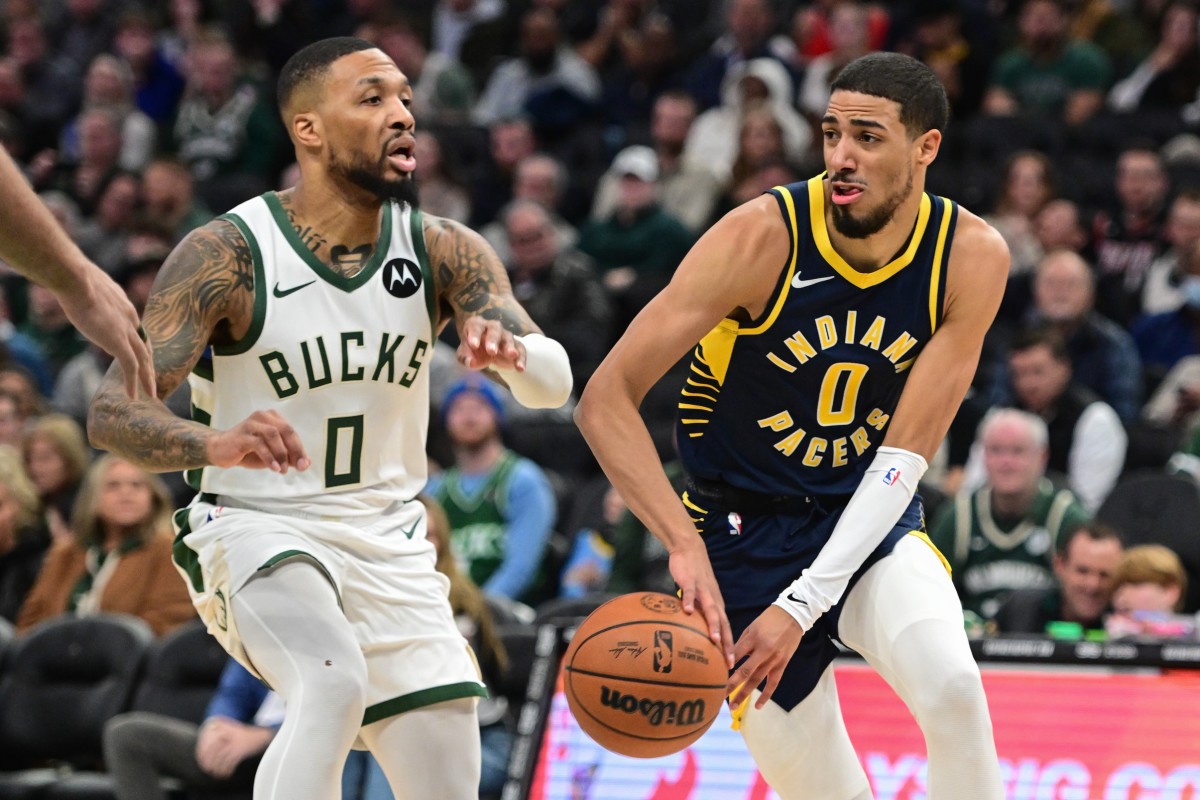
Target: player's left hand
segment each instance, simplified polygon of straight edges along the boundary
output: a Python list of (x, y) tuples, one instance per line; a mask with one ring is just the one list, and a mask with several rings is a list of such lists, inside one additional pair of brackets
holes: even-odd
[(515, 339), (514, 335), (502, 326), (500, 322), (473, 315), (463, 322), (460, 331), (461, 342), (457, 350), (457, 358), (460, 364), (469, 369), (478, 370), (494, 367), (525, 371), (526, 353), (523, 345)]
[(787, 612), (771, 604), (744, 632), (734, 647), (734, 664), (739, 664), (730, 675), (726, 688), (732, 707), (737, 708), (765, 679), (766, 683), (754, 706), (760, 709), (767, 703), (780, 682), (783, 672), (797, 648), (803, 636), (803, 629)]

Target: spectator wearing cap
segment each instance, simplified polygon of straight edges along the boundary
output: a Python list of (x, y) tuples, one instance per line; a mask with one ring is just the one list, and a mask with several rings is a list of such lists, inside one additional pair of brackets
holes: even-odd
[(611, 303), (590, 258), (574, 247), (562, 245), (550, 211), (533, 200), (517, 200), (503, 213), (503, 227), (510, 256), (506, 263), (514, 295), (546, 335), (562, 343), (569, 356), (576, 387), (582, 389), (607, 352), (611, 319)]
[[(650, 133), (659, 168), (660, 201), (663, 208), (692, 231), (699, 233), (710, 220), (720, 191), (720, 184), (709, 170), (683, 163), (684, 146), (697, 115), (696, 100), (682, 91), (668, 91), (659, 96), (653, 106)], [(610, 168), (599, 181), (591, 214), (593, 218), (602, 219), (610, 215), (616, 206), (621, 176)]]
[(555, 586), (546, 586), (542, 563), (557, 511), (554, 493), (542, 468), (505, 447), (500, 436), (505, 407), (500, 392), (479, 374), (472, 374), (451, 386), (442, 403), (441, 418), (450, 440), (454, 456), (453, 466), (431, 479), (426, 490), (442, 504), (450, 520), (450, 545), (461, 568), (487, 593), (534, 604), (553, 594)]
[(621, 177), (614, 211), (607, 218), (589, 221), (581, 231), (578, 248), (595, 259), (605, 285), (621, 308), (625, 323), (668, 282), (676, 267), (691, 246), (695, 237), (681, 222), (663, 209), (659, 201), (659, 169), (657, 156), (652, 148), (636, 145), (623, 149), (614, 160), (610, 171)]

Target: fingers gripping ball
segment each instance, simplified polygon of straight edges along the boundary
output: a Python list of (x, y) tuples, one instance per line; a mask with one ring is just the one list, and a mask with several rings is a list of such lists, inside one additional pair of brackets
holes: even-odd
[(569, 706), (580, 725), (598, 744), (618, 754), (645, 759), (679, 752), (698, 739), (712, 725), (724, 700), (724, 688), (728, 674), (722, 654), (707, 636), (703, 615), (684, 613), (680, 601), (669, 595), (645, 592), (623, 595), (600, 606), (578, 628), (564, 658), (564, 683)]

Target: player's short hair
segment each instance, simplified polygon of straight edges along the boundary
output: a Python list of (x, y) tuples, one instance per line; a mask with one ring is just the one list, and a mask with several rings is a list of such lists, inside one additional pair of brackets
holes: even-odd
[(1176, 587), (1180, 588), (1180, 596), (1176, 604), (1175, 611), (1182, 611), (1187, 587), (1187, 574), (1177, 554), (1167, 546), (1156, 544), (1146, 544), (1132, 547), (1125, 551), (1114, 573), (1114, 588), (1128, 584), (1151, 583), (1164, 588)]
[(987, 412), (980, 423), (978, 429), (978, 438), (981, 440), (987, 437), (993, 427), (1006, 422), (1016, 422), (1026, 429), (1034, 445), (1041, 450), (1049, 447), (1049, 435), (1046, 423), (1040, 416), (1019, 409), (1008, 407), (994, 407)]
[(910, 135), (914, 137), (933, 129), (944, 130), (949, 119), (949, 104), (944, 87), (933, 71), (925, 63), (906, 55), (890, 52), (875, 52), (854, 60), (841, 70), (831, 86), (831, 93), (841, 90), (860, 93), (895, 101), (900, 107), (900, 120)]
[(1048, 324), (1038, 324), (1020, 331), (1015, 337), (1010, 347), (1010, 353), (1020, 353), (1042, 346), (1047, 347), (1055, 360), (1065, 363), (1070, 363), (1070, 354), (1064, 337), (1060, 331)]
[(1077, 537), (1083, 537), (1095, 542), (1114, 541), (1119, 547), (1124, 548), (1124, 539), (1120, 532), (1113, 528), (1093, 521), (1089, 523), (1074, 526), (1059, 536), (1056, 549), (1058, 555), (1064, 560), (1068, 557), (1071, 544)]
[(323, 78), (334, 61), (352, 53), (377, 48), (372, 43), (358, 37), (332, 37), (312, 43), (303, 48), (290, 57), (281, 70), (277, 85), (277, 98), (280, 110), (286, 109), (296, 90), (312, 81)]

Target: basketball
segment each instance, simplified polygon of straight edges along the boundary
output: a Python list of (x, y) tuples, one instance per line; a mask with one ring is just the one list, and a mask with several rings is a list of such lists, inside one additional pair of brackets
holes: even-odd
[(564, 659), (564, 686), (570, 709), (583, 730), (604, 748), (622, 755), (641, 758), (659, 757), (681, 751), (700, 737), (712, 725), (724, 700), (728, 673), (722, 652), (708, 637), (701, 613), (686, 614), (679, 599), (665, 594), (644, 592), (622, 595), (602, 605), (586, 618), (576, 631)]

